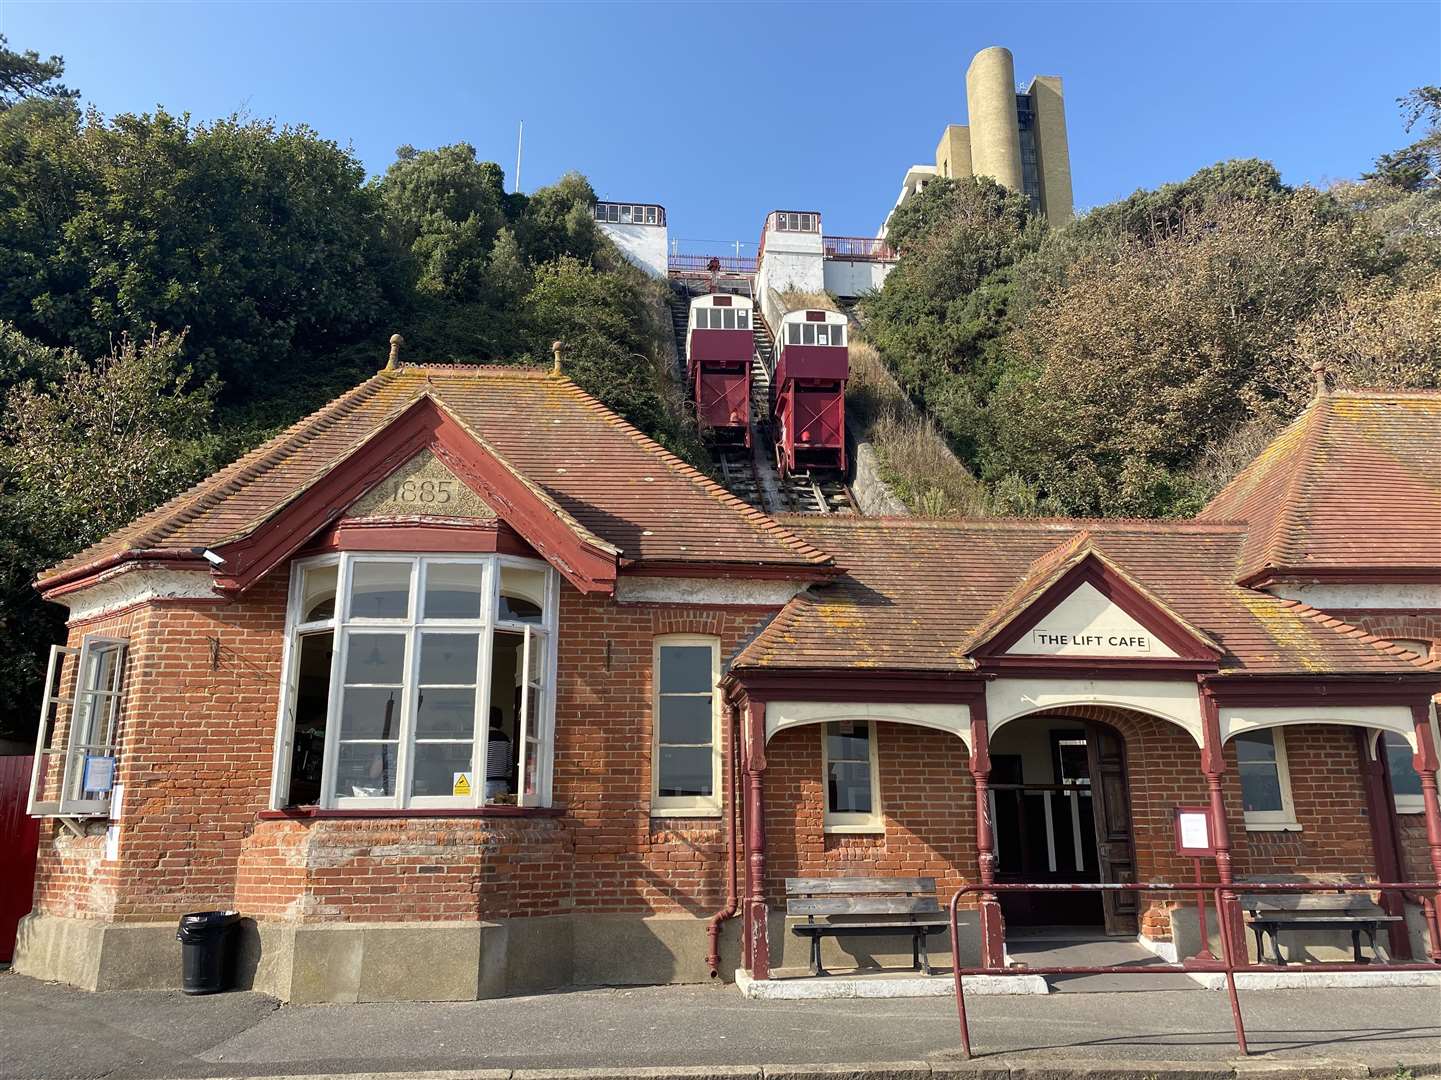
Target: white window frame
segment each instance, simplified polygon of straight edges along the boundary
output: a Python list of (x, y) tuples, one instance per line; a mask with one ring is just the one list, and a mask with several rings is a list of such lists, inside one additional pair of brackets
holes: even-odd
[[(301, 636), (328, 631), (333, 635), (320, 810), (378, 809), (407, 810), (478, 808), (485, 806), (485, 763), (487, 759), (494, 634), (499, 630), (524, 636), (522, 714), (517, 717), (517, 739), (522, 745), (522, 759), (516, 775), (517, 806), (549, 806), (552, 798), (557, 658), (555, 646), (559, 588), (557, 573), (544, 561), (510, 556), (356, 551), (295, 560), (292, 565), (282, 661), (283, 680), (277, 716), (270, 808), (283, 810), (288, 804)], [(400, 728), (395, 765), (395, 795), (383, 797), (344, 796), (335, 791), (340, 739), (339, 708), (349, 638), (379, 632), (405, 635)], [(477, 633), (479, 637), (474, 734), (472, 738), (471, 793), (467, 796), (412, 796), (416, 716), (419, 708), (418, 646), (423, 635), (438, 633)], [(350, 584), (356, 562), (394, 562), (410, 566), (410, 599), (406, 617), (396, 619), (350, 618)], [(480, 566), (482, 597), (479, 619), (425, 619), (423, 610), (425, 586), (430, 567), (441, 564)], [(501, 571), (506, 566), (545, 574), (541, 625), (499, 619)], [(333, 617), (309, 622), (299, 621), (305, 571), (329, 565), (337, 566), (337, 593)], [(528, 709), (531, 644), (537, 637), (547, 641), (539, 682), (542, 698), (537, 731), (529, 732)], [(536, 790), (528, 794), (523, 790), (526, 753), (537, 754)]]
[(849, 812), (832, 812), (829, 801), (829, 735), (838, 722), (828, 722), (820, 725), (821, 757), (821, 796), (823, 803), (823, 832), (833, 834), (864, 834), (885, 833), (879, 778), (878, 731), (874, 720), (864, 720), (868, 733), (869, 773), (872, 812), (868, 814)]
[[(716, 636), (691, 634), (668, 634), (656, 636), (653, 641), (652, 664), (651, 817), (720, 817), (723, 791), (722, 711), (718, 686), (721, 675), (720, 639)], [(660, 716), (661, 688), (660, 656), (663, 646), (709, 646), (712, 652), (712, 677), (710, 690), (712, 707), (712, 794), (708, 796), (660, 796), (661, 730)]]
[[(1284, 733), (1281, 727), (1259, 728), (1249, 734), (1270, 733), (1275, 752), (1275, 761), (1282, 804), (1282, 809), (1275, 811), (1243, 811), (1245, 827), (1248, 831), (1301, 831), (1295, 813)], [(1238, 782), (1240, 781), (1240, 764), (1238, 756), (1237, 768)]]
[[(1400, 794), (1393, 790), (1394, 808), (1396, 814), (1421, 814), (1425, 813), (1424, 794)], [(1389, 757), (1386, 741), (1387, 737), (1392, 735), (1401, 738), (1407, 750), (1411, 751), (1410, 744), (1398, 733), (1390, 730), (1377, 732), (1375, 739), (1376, 755)], [(1430, 734), (1433, 726), (1428, 723), (1427, 730)], [(1388, 773), (1392, 771), (1388, 763)], [(1414, 769), (1414, 760), (1411, 765)], [(1435, 739), (1433, 734), (1433, 744)]]
[[(72, 818), (108, 817), (115, 778), (119, 732), (125, 689), (124, 682), (129, 640), (90, 633), (84, 636), (80, 648), (52, 644), (44, 686), (27, 809), (28, 816)], [(87, 792), (82, 786), (89, 758), (109, 758), (111, 763), (111, 787), (97, 797), (85, 798)], [(110, 651), (117, 653), (109, 687), (89, 686), (85, 681), (93, 658)], [(58, 800), (37, 800), (40, 782), (48, 773), (50, 758), (61, 756)], [(105, 706), (103, 728), (95, 741), (80, 742), (80, 718), (83, 714), (87, 729), (93, 726), (95, 709)], [(55, 723), (66, 722), (64, 747), (46, 747), (52, 709)], [(63, 692), (65, 659), (75, 657), (74, 682), (68, 695)]]

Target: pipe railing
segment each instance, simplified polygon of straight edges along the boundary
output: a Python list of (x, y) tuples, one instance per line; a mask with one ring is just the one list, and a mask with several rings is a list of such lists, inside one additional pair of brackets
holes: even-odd
[[(1256, 894), (1386, 892), (1411, 892), (1428, 898), (1422, 903), (1434, 961), (1417, 963), (1373, 962), (1321, 962), (1313, 967), (1326, 972), (1382, 972), (1441, 971), (1441, 946), (1437, 902), (1441, 883), (1391, 882), (1346, 884), (1237, 882), (1227, 885), (1200, 882), (1106, 883), (999, 883), (966, 885), (956, 891), (949, 904), (949, 925), (956, 1000), (963, 1058), (971, 1059), (972, 1049), (963, 980), (968, 975), (1130, 975), (1162, 973), (1224, 973), (1238, 1047), (1242, 1055), (1250, 1054), (1235, 978), (1237, 973), (1296, 972), (1295, 967), (1248, 961), (1244, 940), (1234, 941), (1237, 893)], [(1060, 892), (1211, 893), (1214, 899), (1222, 949), (1220, 960), (1193, 958), (1185, 962), (1136, 965), (1046, 966), (1000, 967), (990, 966), (962, 967), (958, 937), (958, 907), (962, 896), (1003, 892), (1030, 893)], [(982, 956), (988, 954), (983, 941)]]
[(837, 237), (825, 236), (823, 240), (824, 256), (828, 259), (841, 259), (855, 261), (896, 261), (899, 257), (886, 241), (882, 239), (863, 237)]
[(711, 271), (712, 260), (717, 264), (715, 268), (718, 272), (729, 273), (754, 274), (757, 269), (757, 258), (749, 256), (717, 256), (673, 254), (668, 257), (669, 271), (681, 273), (706, 273)]

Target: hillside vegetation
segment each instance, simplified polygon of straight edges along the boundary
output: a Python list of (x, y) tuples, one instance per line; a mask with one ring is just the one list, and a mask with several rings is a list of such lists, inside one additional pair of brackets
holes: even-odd
[(1286, 186), (1272, 166), (1259, 160), (1221, 163), (1180, 182), (1101, 207), (1058, 229), (1029, 213), (1025, 200), (987, 180), (937, 180), (897, 211), (889, 237), (902, 257), (881, 291), (862, 303), (866, 335), (898, 382), (985, 487), (981, 500), (970, 491), (919, 505), (928, 478), (878, 449), (912, 509), (956, 513), (1067, 514), (1161, 516), (1192, 514), (1274, 432), (1298, 413), (1314, 391), (1313, 364), (1322, 363), (1338, 385), (1406, 387), (1441, 386), (1441, 134), (1441, 92), (1427, 87), (1404, 99), (1410, 121), (1424, 129), (1418, 143), (1383, 157), (1363, 180), (1324, 191)]

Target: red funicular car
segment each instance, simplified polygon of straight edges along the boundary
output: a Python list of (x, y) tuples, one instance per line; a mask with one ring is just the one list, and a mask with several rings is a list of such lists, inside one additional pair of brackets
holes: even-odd
[(687, 375), (690, 390), (701, 426), (709, 430), (716, 442), (750, 444), (749, 426), (751, 363), (755, 348), (753, 334), (753, 301), (748, 297), (718, 293), (696, 297), (691, 303), (687, 343)]
[(777, 464), (783, 475), (807, 469), (846, 470), (844, 391), (848, 374), (847, 319), (843, 313), (828, 310), (804, 309), (785, 313), (778, 328), (773, 403)]

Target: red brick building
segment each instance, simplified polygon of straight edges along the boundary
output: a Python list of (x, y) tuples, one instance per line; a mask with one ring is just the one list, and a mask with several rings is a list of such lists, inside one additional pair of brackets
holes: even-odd
[[(462, 999), (574, 984), (693, 981), (742, 968), (761, 980), (802, 944), (784, 932), (784, 878), (852, 873), (935, 876), (943, 889), (992, 880), (1153, 880), (1191, 876), (1173, 850), (1176, 806), (1209, 807), (1221, 880), (1274, 871), (1392, 881), (1441, 877), (1432, 697), (1441, 689), (1441, 394), (1325, 394), (1195, 521), (931, 521), (835, 517), (771, 519), (731, 497), (556, 375), (505, 368), (407, 366), (383, 372), (183, 495), (41, 577), (39, 589), (70, 610), (70, 639), (53, 657), (32, 810), (47, 817), (34, 911), (22, 928), (17, 969), (87, 987), (172, 986), (177, 976), (174, 920), (188, 909), (234, 907), (247, 917), (242, 980), (290, 1000)], [(968, 956), (1000, 957), (1004, 924), (1066, 923), (1185, 949), (1184, 899), (1048, 904), (1002, 896), (966, 911), (960, 941)], [(1417, 911), (1386, 943), (1393, 955), (1438, 948)]]

